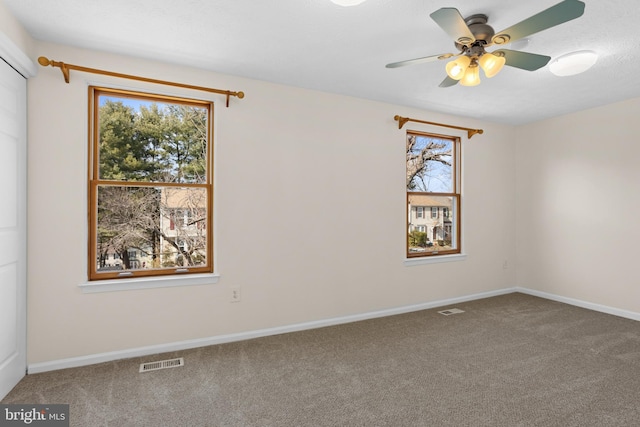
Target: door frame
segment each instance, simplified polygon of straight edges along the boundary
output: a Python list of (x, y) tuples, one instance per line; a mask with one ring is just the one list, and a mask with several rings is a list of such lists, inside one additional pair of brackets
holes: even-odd
[(6, 35), (0, 30), (0, 57), (20, 74), (27, 79), (36, 76), (37, 72), (37, 66), (22, 49), (21, 49)]

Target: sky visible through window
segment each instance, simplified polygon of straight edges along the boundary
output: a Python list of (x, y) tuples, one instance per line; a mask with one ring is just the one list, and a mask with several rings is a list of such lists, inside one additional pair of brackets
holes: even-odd
[(124, 106), (131, 107), (136, 113), (140, 113), (140, 107), (143, 106), (149, 108), (154, 102), (161, 111), (166, 109), (168, 105), (164, 103), (138, 99), (134, 98), (124, 97), (100, 96), (99, 101), (99, 105), (100, 107), (104, 106), (107, 102), (121, 102)]
[[(450, 193), (453, 191), (452, 186), (452, 166), (451, 168), (453, 144), (451, 140), (417, 135), (416, 142), (412, 150), (412, 154), (418, 154), (426, 150), (430, 159), (425, 162), (423, 171), (415, 176), (413, 181), (414, 187), (414, 191), (422, 191), (440, 193)], [(429, 150), (428, 146), (435, 147)]]

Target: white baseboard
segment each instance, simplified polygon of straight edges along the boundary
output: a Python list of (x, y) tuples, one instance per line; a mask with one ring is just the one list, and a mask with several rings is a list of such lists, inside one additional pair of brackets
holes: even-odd
[(30, 364), (28, 366), (28, 373), (31, 374), (69, 368), (78, 367), (117, 360), (195, 348), (212, 345), (234, 342), (280, 334), (343, 324), (364, 320), (447, 306), (470, 301), (518, 292), (588, 309), (634, 320), (640, 321), (640, 313), (632, 312), (530, 289), (518, 287), (513, 287), (459, 297), (351, 315), (314, 321), (238, 333), (221, 335), (199, 339), (135, 348), (124, 350)]
[(176, 351), (212, 345), (227, 343), (280, 334), (324, 327), (389, 316), (456, 304), (516, 292), (517, 288), (507, 288), (498, 290), (474, 294), (460, 297), (417, 304), (352, 315), (320, 320), (251, 331), (157, 345), (89, 355), (30, 364), (28, 366), (28, 373), (32, 374), (62, 369), (84, 366), (123, 359)]
[(640, 321), (640, 313), (615, 308), (599, 304), (584, 301), (572, 298), (557, 295), (545, 292), (525, 288), (515, 287), (514, 291), (555, 301), (564, 303), (591, 310), (613, 315), (638, 321)]

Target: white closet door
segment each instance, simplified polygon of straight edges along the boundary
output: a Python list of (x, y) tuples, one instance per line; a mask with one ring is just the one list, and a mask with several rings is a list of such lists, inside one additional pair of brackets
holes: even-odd
[(4, 397), (20, 380), (26, 373), (26, 79), (0, 58), (0, 399)]

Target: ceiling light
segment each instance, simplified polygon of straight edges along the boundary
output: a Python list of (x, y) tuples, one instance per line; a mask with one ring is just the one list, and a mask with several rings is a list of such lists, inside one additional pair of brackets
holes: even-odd
[(446, 67), (446, 71), (449, 77), (455, 80), (459, 80), (462, 79), (471, 62), (471, 58), (467, 56), (463, 55), (447, 63)]
[(497, 56), (487, 52), (485, 52), (479, 59), (479, 64), (484, 71), (487, 78), (490, 78), (496, 75), (502, 69), (506, 62), (506, 58), (504, 57)]
[(479, 70), (480, 69), (477, 63), (475, 63), (468, 67), (464, 75), (460, 81), (460, 84), (464, 86), (475, 86), (480, 83)]
[(581, 73), (592, 67), (596, 62), (598, 57), (595, 52), (586, 50), (584, 51), (578, 51), (563, 55), (555, 59), (549, 64), (549, 68), (552, 73), (558, 76), (569, 76)]
[(346, 7), (350, 6), (354, 6), (358, 5), (362, 3), (367, 0), (330, 0), (334, 3), (338, 5)]

